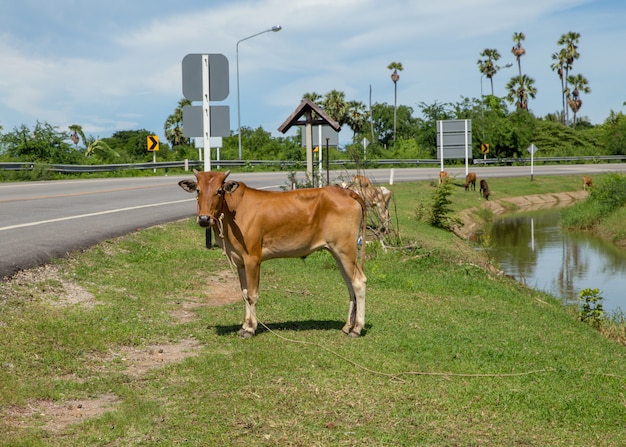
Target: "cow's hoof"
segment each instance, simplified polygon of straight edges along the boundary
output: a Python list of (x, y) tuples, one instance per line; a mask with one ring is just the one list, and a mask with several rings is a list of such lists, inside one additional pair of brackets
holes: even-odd
[(353, 338), (357, 338), (361, 336), (361, 334), (353, 331), (350, 331), (348, 334), (349, 337)]
[(238, 332), (238, 334), (241, 338), (246, 339), (250, 338), (254, 336), (254, 332), (249, 331), (242, 328)]

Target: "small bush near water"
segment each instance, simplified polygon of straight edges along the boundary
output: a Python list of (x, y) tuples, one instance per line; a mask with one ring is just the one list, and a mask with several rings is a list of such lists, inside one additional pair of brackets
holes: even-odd
[(618, 173), (609, 173), (604, 177), (602, 182), (593, 189), (586, 200), (568, 208), (563, 209), (561, 219), (562, 224), (564, 228), (585, 230), (594, 228), (601, 219), (605, 218), (618, 209), (626, 204), (626, 176)]

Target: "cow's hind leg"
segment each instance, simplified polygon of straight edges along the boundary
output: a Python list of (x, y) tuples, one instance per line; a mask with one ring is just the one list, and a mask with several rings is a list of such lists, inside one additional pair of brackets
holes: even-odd
[(356, 249), (353, 256), (340, 255), (333, 253), (336, 259), (343, 277), (346, 283), (350, 297), (348, 316), (346, 323), (341, 330), (349, 336), (356, 337), (360, 336), (365, 324), (365, 305), (366, 283), (366, 277), (363, 271), (356, 261)]

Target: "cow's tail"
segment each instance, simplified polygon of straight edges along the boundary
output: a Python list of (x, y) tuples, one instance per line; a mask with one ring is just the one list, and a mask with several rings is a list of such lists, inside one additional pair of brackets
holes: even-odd
[(355, 194), (357, 200), (361, 206), (362, 213), (361, 230), (361, 235), (360, 264), (361, 272), (364, 268), (365, 257), (366, 253), (366, 246), (367, 224), (367, 208), (364, 200), (359, 194)]

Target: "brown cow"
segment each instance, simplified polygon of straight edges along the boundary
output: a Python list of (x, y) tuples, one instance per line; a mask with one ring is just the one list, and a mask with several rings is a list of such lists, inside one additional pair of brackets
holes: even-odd
[(487, 200), (489, 199), (490, 191), (487, 183), (486, 180), (482, 179), (481, 178), (480, 184), (480, 188), (479, 190), (481, 195)]
[(589, 189), (593, 187), (593, 183), (591, 177), (587, 176), (583, 176), (583, 190), (585, 190)]
[(359, 187), (367, 187), (371, 186), (371, 182), (370, 179), (363, 175), (358, 174), (354, 176), (353, 183), (354, 184)]
[(445, 182), (449, 181), (449, 176), (448, 172), (444, 171), (440, 171), (439, 174), (439, 185), (440, 185)]
[(467, 192), (470, 188), (470, 184), (472, 188), (475, 192), (476, 180), (476, 174), (473, 172), (471, 172), (466, 175), (465, 189)]
[[(391, 219), (389, 208), (389, 204), (392, 198), (393, 193), (387, 188), (383, 186), (375, 186), (361, 187), (355, 182), (348, 184), (343, 182), (340, 186), (351, 190), (357, 193), (364, 199), (366, 206), (369, 211), (370, 228), (376, 227), (384, 232), (388, 232)], [(371, 211), (375, 211), (373, 214)]]
[[(236, 267), (245, 304), (245, 320), (239, 334), (245, 338), (253, 336), (257, 328), (256, 305), (259, 295), (260, 264), (267, 259), (291, 257), (302, 258), (317, 250), (326, 249), (331, 252), (337, 263), (349, 290), (350, 302), (347, 322), (341, 331), (351, 336), (359, 336), (364, 326), (366, 279), (363, 268), (365, 254), (366, 210), (363, 199), (352, 191), (333, 186), (276, 192), (253, 189), (241, 182), (226, 180), (230, 172), (199, 172), (194, 170), (196, 180), (183, 180), (178, 183), (187, 192), (197, 192), (197, 221), (200, 226), (213, 228), (218, 243), (231, 263)], [(357, 245), (361, 238), (360, 261)]]

